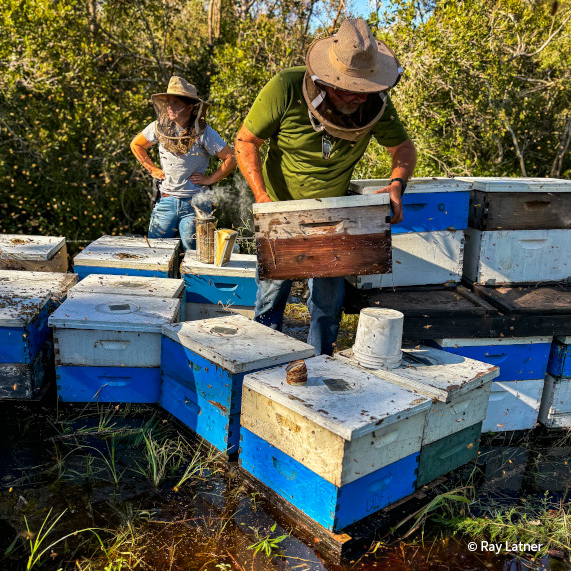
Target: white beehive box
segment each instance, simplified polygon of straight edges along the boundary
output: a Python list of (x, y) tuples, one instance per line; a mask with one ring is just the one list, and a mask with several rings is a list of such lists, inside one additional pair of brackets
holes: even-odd
[(474, 189), (489, 192), (535, 192), (539, 191), (546, 192), (571, 192), (571, 181), (563, 179), (547, 178), (519, 177), (455, 177), (454, 180), (467, 182), (472, 184)]
[(56, 350), (56, 364), (61, 365), (99, 367), (160, 367), (160, 349), (161, 327), (172, 322), (176, 317), (180, 309), (180, 299), (137, 296), (113, 296), (105, 294), (85, 294), (65, 301), (52, 315), (49, 320), (50, 326), (54, 327), (54, 342)]
[(306, 386), (287, 385), (285, 365), (245, 376), (242, 400), (242, 426), (308, 468), (320, 477), (338, 487), (345, 485), (420, 451), (426, 415), (432, 399), (383, 380), (363, 370), (323, 355), (306, 361), (308, 381)]
[(490, 285), (567, 280), (571, 275), (571, 233), (566, 229), (536, 230), (508, 230), (484, 231), (468, 228), (465, 233), (464, 277), (475, 283)]
[(493, 382), (489, 402), (487, 414), (482, 426), (482, 432), (500, 432), (518, 430), (528, 430), (536, 427), (545, 379), (536, 380), (503, 381)]
[[(482, 421), (486, 415), (492, 380), (500, 373), (498, 368), (488, 364), (428, 347), (420, 346), (418, 348), (404, 349), (402, 366), (389, 370), (367, 370), (372, 374), (387, 381), (434, 399), (427, 413), (422, 444), (427, 445)], [(336, 358), (358, 367), (352, 357), (352, 349), (334, 354)]]
[(18, 235), (0, 234), (0, 269), (22, 270), (44, 272), (66, 272), (68, 266), (66, 242), (64, 237)]
[(116, 295), (140, 296), (170, 298), (181, 298), (184, 288), (184, 282), (180, 279), (146, 277), (103, 274), (90, 274), (70, 290), (70, 297), (77, 294), (94, 293)]
[(50, 295), (52, 303), (57, 307), (65, 297), (68, 291), (78, 280), (78, 276), (74, 274), (50, 272), (42, 272), (7, 270), (0, 270), (0, 295), (12, 295), (23, 298), (34, 297), (42, 297), (46, 295)]
[(117, 236), (103, 236), (89, 245), (74, 258), (74, 270), (82, 279), (93, 273), (104, 273), (118, 275), (129, 275), (149, 277), (173, 277), (176, 272), (176, 263), (180, 241), (172, 239), (162, 239), (148, 240), (144, 238), (140, 238)]
[(211, 319), (221, 317), (227, 317), (236, 314), (240, 314), (250, 319), (254, 318), (255, 311), (253, 307), (249, 306), (215, 304), (203, 303), (186, 303), (186, 321), (194, 321), (206, 319)]
[(550, 428), (571, 428), (571, 379), (567, 377), (557, 377), (553, 376), (548, 373), (545, 379), (545, 383), (542, 395), (538, 418), (540, 423)]
[(383, 287), (425, 285), (433, 285), (459, 282), (462, 275), (464, 248), (464, 234), (462, 230), (452, 231), (445, 231), (415, 232), (396, 234), (392, 235), (392, 256), (393, 262), (392, 273), (357, 276), (354, 282), (359, 289), (367, 289)]

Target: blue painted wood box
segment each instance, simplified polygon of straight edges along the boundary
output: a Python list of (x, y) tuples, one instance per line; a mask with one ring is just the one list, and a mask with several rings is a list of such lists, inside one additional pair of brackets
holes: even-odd
[(130, 275), (130, 276), (171, 278), (176, 277), (180, 239), (151, 239), (120, 236), (103, 236), (90, 244), (74, 258), (74, 272), (82, 279), (91, 274)]
[(416, 471), (428, 409), (432, 401), (429, 397), (393, 384), (361, 369), (324, 355), (306, 360), (308, 380), (304, 387), (287, 384), (285, 366), (247, 374), (244, 380), (242, 399), (241, 431), (243, 435), (240, 453), (241, 466), (325, 528), (336, 531), (412, 493), (417, 477)]
[[(439, 231), (452, 229), (457, 230), (462, 230), (468, 227), (469, 202), (472, 186), (470, 182), (450, 178), (438, 177), (428, 177), (426, 178), (412, 178), (409, 182), (405, 193), (402, 199), (404, 218), (402, 222), (392, 227), (390, 232), (397, 234), (412, 232)], [(358, 194), (371, 194), (389, 184), (390, 179), (365, 179), (351, 181), (350, 192)]]
[(197, 261), (195, 251), (187, 251), (180, 269), (181, 275), (185, 282), (187, 291), (186, 298), (187, 303), (203, 303), (245, 306), (254, 306), (256, 301), (257, 285), (255, 280), (257, 263), (255, 255), (233, 254), (228, 264), (221, 267)]
[(310, 357), (315, 353), (313, 347), (239, 315), (223, 317), (163, 326), (161, 363), (162, 387), (160, 402), (163, 407), (221, 451), (229, 454), (237, 451), (239, 439), (239, 421), (243, 378), (246, 373), (279, 365), (298, 359)]
[(563, 377), (571, 379), (571, 336), (560, 336), (554, 338), (551, 347), (548, 365), (547, 371), (553, 376), (558, 377)]
[(161, 327), (165, 324), (172, 323), (180, 311), (180, 299), (139, 296), (125, 296), (91, 293), (85, 293), (72, 297), (64, 302), (48, 320), (54, 331), (54, 343), (56, 355), (56, 369), (59, 399), (68, 402), (158, 402), (160, 389), (160, 371)]
[(551, 346), (551, 337), (521, 337), (519, 338), (483, 338), (477, 339), (457, 338), (439, 339), (426, 342), (430, 345), (435, 346), (445, 351), (494, 365), (500, 368), (499, 376), (495, 380), (496, 382), (505, 381), (540, 379), (545, 377)]

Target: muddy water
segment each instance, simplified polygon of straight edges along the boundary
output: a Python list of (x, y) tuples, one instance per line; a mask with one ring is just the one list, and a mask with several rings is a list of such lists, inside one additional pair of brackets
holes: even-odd
[[(141, 407), (117, 411), (111, 420), (101, 423), (107, 413), (72, 407), (57, 408), (0, 403), (0, 570), (24, 570), (30, 545), (26, 529), (26, 519), (33, 536), (51, 511), (50, 520), (66, 510), (41, 549), (65, 534), (93, 526), (109, 551), (106, 558), (92, 532), (84, 532), (47, 550), (40, 559), (41, 569), (136, 569), (184, 571), (323, 570), (482, 570), (565, 569), (567, 565), (552, 557), (531, 563), (483, 551), (469, 552), (469, 537), (454, 537), (444, 523), (427, 522), (423, 531), (400, 542), (387, 535), (383, 545), (372, 543), (369, 553), (337, 566), (319, 554), (317, 539), (301, 532), (264, 498), (263, 491), (251, 488), (230, 464), (218, 462), (190, 485), (174, 491), (174, 479), (168, 476), (155, 488), (136, 469), (144, 463), (136, 437), (137, 431), (151, 421), (155, 433), (175, 434), (172, 418), (155, 408)], [(487, 438), (481, 446), (477, 469), (475, 513), (493, 507), (517, 509), (532, 501), (565, 501), (571, 480), (568, 462), (571, 452), (571, 442), (562, 435), (537, 432), (531, 435)], [(113, 474), (100, 458), (109, 454), (109, 433), (118, 434), (113, 447), (118, 485), (113, 484)], [(286, 535), (272, 550), (273, 557), (268, 558), (262, 550), (255, 554), (255, 544), (268, 535), (273, 538)], [(123, 536), (124, 542), (113, 551), (113, 543)], [(84, 436), (85, 429), (99, 433)]]

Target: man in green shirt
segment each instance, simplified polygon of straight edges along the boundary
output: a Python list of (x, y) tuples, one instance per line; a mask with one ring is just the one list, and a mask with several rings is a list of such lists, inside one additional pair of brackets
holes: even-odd
[[(311, 45), (306, 56), (306, 66), (286, 69), (272, 78), (259, 94), (251, 108), (236, 138), (235, 151), (239, 166), (254, 194), (255, 202), (264, 202), (341, 196), (345, 195), (355, 166), (364, 153), (372, 135), (392, 156), (392, 176), (390, 185), (378, 191), (389, 193), (393, 214), (391, 221), (394, 225), (403, 220), (401, 195), (416, 163), (415, 149), (399, 119), (387, 92), (399, 82), (402, 71), (395, 55), (383, 42), (376, 40), (363, 19), (348, 19), (343, 22), (335, 36), (318, 40)], [(344, 296), (344, 278), (315, 278), (309, 280), (310, 296), (308, 302), (311, 320), (308, 342), (316, 348), (317, 354), (331, 354), (338, 332)], [(291, 280), (259, 280), (255, 320), (276, 329), (281, 329), (286, 302), (292, 284)], [(269, 150), (262, 167), (259, 147), (269, 138)]]

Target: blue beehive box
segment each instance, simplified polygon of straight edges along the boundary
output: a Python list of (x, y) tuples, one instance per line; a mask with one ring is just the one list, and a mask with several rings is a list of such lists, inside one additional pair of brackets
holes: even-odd
[(184, 280), (186, 285), (186, 303), (201, 304), (219, 304), (253, 308), (256, 300), (257, 288), (255, 279), (257, 262), (255, 255), (237, 254), (232, 254), (229, 263), (221, 267), (200, 262), (196, 258), (196, 251), (187, 251), (180, 268), (181, 276)]
[(571, 379), (571, 336), (560, 336), (554, 338), (551, 347), (547, 369), (550, 375), (557, 377), (563, 377)]
[(74, 258), (74, 272), (82, 279), (91, 274), (104, 274), (172, 278), (176, 276), (180, 239), (150, 239), (125, 236), (103, 236), (90, 244)]
[(230, 454), (237, 451), (239, 441), (241, 394), (243, 377), (248, 372), (275, 366), (295, 360), (310, 357), (315, 353), (313, 347), (239, 315), (188, 322), (163, 327), (161, 368), (162, 372), (162, 383), (160, 404), (190, 428), (221, 451)]
[(49, 357), (47, 349), (50, 331), (48, 325), (49, 306), (50, 296), (22, 298), (4, 294), (0, 296), (0, 398), (21, 398), (28, 399), (33, 398), (40, 388), (43, 377), (43, 370), (47, 365), (47, 361)]
[(352, 365), (322, 355), (306, 361), (308, 379), (305, 387), (287, 384), (285, 366), (248, 374), (244, 380), (242, 400), (240, 464), (243, 468), (294, 506), (328, 530), (337, 531), (412, 493), (415, 489), (418, 461), (430, 398), (391, 383)]
[[(418, 232), (452, 230), (464, 230), (468, 225), (469, 203), (472, 183), (451, 178), (439, 177), (427, 177), (425, 178), (413, 178), (409, 180), (406, 191), (402, 198), (404, 218), (402, 222), (390, 228), (393, 235), (410, 232)], [(390, 179), (363, 179), (351, 181), (349, 191), (358, 194), (371, 194), (380, 189), (385, 187), (390, 183)]]
[(155, 403), (159, 401), (160, 385), (160, 371), (161, 327), (174, 321), (180, 310), (180, 299), (139, 296), (126, 296), (84, 293), (66, 300), (49, 319), (50, 326), (54, 327), (54, 343), (56, 355), (56, 376), (59, 399), (66, 402), (114, 402)]

